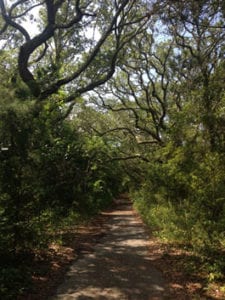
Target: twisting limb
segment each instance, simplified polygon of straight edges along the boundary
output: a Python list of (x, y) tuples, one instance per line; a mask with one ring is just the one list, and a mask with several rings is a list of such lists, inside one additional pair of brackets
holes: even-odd
[[(126, 0), (114, 1), (113, 14), (110, 20), (106, 20), (107, 26), (98, 41), (94, 41), (95, 46), (88, 51), (78, 50), (74, 55), (80, 55), (79, 62), (75, 61), (71, 53), (71, 65), (68, 64), (67, 70), (58, 77), (53, 72), (48, 74), (48, 80), (35, 77), (36, 67), (40, 66), (49, 53), (46, 45), (50, 45), (59, 31), (65, 38), (65, 33), (70, 31), (70, 33), (85, 29), (87, 25), (87, 18), (92, 18), (92, 24), (98, 16), (94, 10), (93, 1), (88, 1), (84, 2), (76, 0), (73, 7), (73, 14), (71, 14), (70, 7), (70, 0), (46, 0), (29, 6), (29, 1), (25, 0), (19, 0), (13, 4), (6, 10), (3, 0), (0, 0), (0, 5), (5, 23), (0, 32), (5, 32), (9, 25), (21, 33), (25, 40), (19, 47), (18, 64), (18, 70), (21, 78), (28, 86), (34, 96), (40, 100), (44, 100), (51, 95), (58, 92), (59, 89), (65, 86), (69, 86), (69, 89), (65, 88), (67, 96), (64, 102), (71, 102), (78, 96), (103, 84), (113, 76), (117, 63), (118, 56), (121, 50), (134, 36), (139, 34), (148, 20), (149, 16), (144, 15), (135, 17), (134, 10), (137, 1)], [(29, 12), (34, 8), (45, 4), (46, 14), (46, 23), (43, 31), (31, 38), (25, 28), (17, 22), (18, 18), (29, 16)], [(92, 68), (99, 54), (101, 55), (103, 47), (111, 38), (113, 42), (111, 51), (102, 71), (100, 66), (96, 76), (89, 80), (87, 76), (88, 70)], [(45, 45), (44, 49), (40, 55), (36, 58), (32, 58), (32, 64), (29, 59), (41, 45)], [(57, 64), (62, 66), (64, 57), (57, 52)], [(23, 11), (16, 15), (15, 10), (26, 3), (26, 6)], [(62, 12), (67, 14), (61, 20)], [(66, 63), (69, 62), (70, 57), (68, 55)], [(54, 51), (54, 46), (50, 49)], [(59, 51), (63, 51), (62, 46)], [(70, 42), (68, 36), (68, 44)]]

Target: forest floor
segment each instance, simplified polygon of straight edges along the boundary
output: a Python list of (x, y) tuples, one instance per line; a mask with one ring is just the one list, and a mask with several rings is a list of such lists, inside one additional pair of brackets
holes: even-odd
[(61, 233), (61, 245), (51, 244), (48, 252), (37, 253), (35, 262), (33, 266), (33, 278), (34, 286), (32, 290), (17, 299), (19, 300), (74, 299), (116, 299), (139, 300), (176, 299), (181, 300), (196, 299), (225, 299), (225, 295), (221, 291), (218, 286), (212, 285), (210, 289), (206, 289), (205, 274), (196, 273), (196, 266), (193, 272), (186, 273), (184, 266), (189, 263), (192, 254), (177, 247), (163, 243), (153, 237), (145, 226), (127, 198), (116, 200), (112, 209), (103, 212), (88, 224), (76, 227)]

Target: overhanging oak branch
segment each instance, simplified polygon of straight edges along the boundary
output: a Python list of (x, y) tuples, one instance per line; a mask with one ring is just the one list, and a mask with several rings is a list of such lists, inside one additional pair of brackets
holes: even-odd
[[(37, 76), (37, 72), (38, 65), (42, 64), (48, 66), (48, 56), (51, 56), (50, 51), (54, 51), (54, 47), (47, 47), (53, 43), (55, 36), (59, 31), (77, 34), (81, 28), (85, 29), (88, 24), (96, 24), (99, 17), (95, 10), (102, 5), (100, 1), (97, 5), (92, 5), (95, 1), (83, 1), (77, 0), (73, 2), (60, 0), (56, 1), (52, 0), (48, 0), (35, 4), (30, 4), (29, 1), (19, 0), (6, 9), (4, 4), (4, 0), (0, 0), (1, 10), (5, 24), (1, 32), (5, 32), (10, 25), (20, 33), (24, 40), (22, 44), (18, 46), (19, 50), (18, 59), (18, 70), (21, 78), (27, 85), (30, 89), (33, 96), (40, 100), (46, 99), (50, 95), (57, 93), (59, 89), (65, 86), (66, 95), (65, 102), (72, 102), (76, 96), (93, 89), (98, 86), (103, 84), (112, 77), (115, 71), (118, 56), (121, 50), (135, 35), (139, 34), (140, 30), (146, 23), (149, 17), (145, 13), (139, 14), (136, 18), (134, 13), (136, 1), (122, 0), (116, 2), (112, 2), (112, 7), (109, 8), (112, 13), (112, 17), (104, 20), (107, 25), (98, 41), (94, 40), (95, 46), (85, 51), (79, 50), (79, 62), (75, 61), (72, 56), (66, 58), (71, 64), (70, 69), (60, 73), (60, 76), (54, 78), (53, 73), (49, 73), (48, 80)], [(27, 30), (21, 24), (21, 17), (27, 18), (32, 9), (37, 6), (42, 7), (45, 12), (45, 23), (42, 22), (43, 30), (38, 34), (31, 38)], [(83, 81), (83, 77), (88, 78), (86, 71), (96, 64), (96, 59), (101, 52), (105, 46), (110, 41), (112, 44), (110, 58), (105, 62), (105, 66), (96, 73), (96, 77), (89, 80)], [(63, 55), (59, 56), (62, 60), (60, 66), (64, 64)], [(16, 10), (21, 8), (20, 12), (16, 14)], [(39, 51), (39, 47), (45, 49)], [(65, 17), (62, 18), (63, 12)], [(97, 64), (95, 69), (98, 70)], [(70, 88), (66, 88), (68, 84)]]

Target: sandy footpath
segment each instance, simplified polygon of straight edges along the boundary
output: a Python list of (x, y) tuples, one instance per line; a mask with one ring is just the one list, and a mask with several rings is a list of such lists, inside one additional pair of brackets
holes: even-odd
[(92, 299), (107, 300), (115, 299), (122, 300), (144, 300), (171, 299), (167, 292), (166, 283), (161, 273), (151, 265), (151, 261), (148, 254), (148, 244), (149, 238), (142, 224), (134, 211), (129, 201), (123, 199), (118, 201), (117, 205), (113, 211), (105, 213), (109, 216), (107, 225), (109, 229), (104, 237), (100, 239), (99, 243), (95, 245), (93, 253), (85, 254), (73, 263), (62, 283), (57, 290), (55, 296), (51, 297), (51, 300), (61, 299), (66, 300), (73, 300), (71, 299), (84, 300)]

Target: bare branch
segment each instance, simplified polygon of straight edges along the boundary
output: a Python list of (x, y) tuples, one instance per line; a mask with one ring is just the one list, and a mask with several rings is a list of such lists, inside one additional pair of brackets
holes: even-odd
[[(45, 55), (48, 48), (48, 44), (45, 42), (44, 46), (44, 50), (42, 52), (39, 57), (34, 60), (35, 63), (39, 62)], [(31, 65), (33, 63), (32, 61)]]
[[(71, 75), (62, 79), (59, 80), (42, 93), (41, 98), (45, 98), (49, 95), (54, 93), (57, 92), (60, 87), (72, 81), (81, 75), (88, 67), (93, 61), (99, 52), (102, 46), (106, 40), (112, 32), (116, 21), (121, 12), (128, 3), (130, 1), (126, 0), (122, 4), (116, 13), (107, 29), (98, 42), (86, 60), (77, 71), (76, 71)], [(80, 94), (88, 91), (99, 85), (103, 84), (112, 76), (114, 72), (114, 68), (111, 68), (109, 72), (105, 77), (105, 78), (99, 80), (95, 83), (91, 83), (87, 88), (81, 88), (80, 91), (75, 93), (74, 96), (72, 94), (67, 100), (67, 102), (73, 100), (76, 95), (80, 93)], [(113, 65), (113, 61), (112, 64), (110, 65)]]
[(19, 24), (12, 20), (11, 16), (8, 14), (7, 14), (4, 2), (4, 0), (0, 0), (0, 6), (3, 18), (5, 20), (6, 24), (10, 25), (11, 26), (17, 30), (25, 37), (26, 41), (29, 41), (30, 39), (29, 33), (26, 31), (24, 27), (23, 27)]
[(23, 3), (29, 1), (27, 0), (21, 0), (23, 1), (18, 1), (18, 2), (11, 6), (10, 13), (9, 13), (12, 19), (15, 19), (20, 18), (24, 16), (33, 9), (44, 4), (46, 2), (44, 1), (43, 1), (32, 6), (31, 6), (28, 8), (23, 12), (21, 14), (15, 15), (11, 14), (13, 13), (13, 9), (17, 6)]

